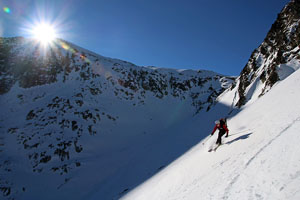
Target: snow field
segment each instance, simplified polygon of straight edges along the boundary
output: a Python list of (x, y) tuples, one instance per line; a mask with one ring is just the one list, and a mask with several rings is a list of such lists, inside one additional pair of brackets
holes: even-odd
[[(300, 198), (300, 149), (299, 145), (300, 111), (299, 97), (300, 79), (300, 71), (297, 71), (283, 81), (279, 83), (268, 93), (249, 106), (247, 106), (228, 121), (231, 136), (223, 140), (224, 145), (219, 148), (216, 152), (208, 153), (206, 145), (201, 142), (184, 155), (178, 159), (152, 178), (122, 198), (124, 200), (132, 200), (136, 199), (143, 200), (151, 199), (172, 200), (176, 199), (181, 200), (186, 199), (190, 200), (205, 199), (273, 199), (271, 200), (290, 199), (295, 200)], [(216, 135), (205, 142), (210, 143), (215, 139)]]

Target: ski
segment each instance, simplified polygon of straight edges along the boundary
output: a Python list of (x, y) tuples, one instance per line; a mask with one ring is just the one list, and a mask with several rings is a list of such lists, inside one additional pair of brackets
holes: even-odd
[(214, 149), (215, 153), (216, 151), (222, 144), (218, 144)]
[(208, 152), (212, 152), (212, 151), (216, 152), (216, 150), (222, 145), (220, 144), (219, 144), (215, 147), (213, 147), (208, 150)]

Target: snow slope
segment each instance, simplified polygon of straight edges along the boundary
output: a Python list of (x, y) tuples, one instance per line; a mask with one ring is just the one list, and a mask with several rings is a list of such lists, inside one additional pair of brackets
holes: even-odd
[[(54, 46), (47, 50), (38, 48), (35, 42), (22, 38), (0, 38), (0, 188), (1, 198), (24, 200), (70, 199), (74, 200), (149, 199), (285, 199), (300, 199), (298, 187), (300, 174), (297, 130), (299, 129), (300, 111), (298, 99), (300, 55), (299, 42), (300, 29), (299, 22), (300, 0), (292, 0), (282, 11), (261, 45), (252, 54), (247, 64), (231, 87), (234, 77), (226, 77), (217, 73), (208, 71), (179, 70), (137, 66), (128, 62), (101, 56), (63, 40), (57, 40)], [(224, 140), (225, 144), (216, 151), (208, 154), (207, 149), (215, 143), (217, 133), (211, 138), (205, 138), (211, 131), (216, 119), (227, 115), (230, 112), (229, 127), (231, 136)]]
[(206, 122), (192, 121), (194, 115), (204, 116), (208, 122), (216, 116), (207, 117), (207, 111), (214, 107), (217, 96), (231, 84), (235, 77), (226, 77), (210, 71), (179, 70), (137, 66), (128, 62), (101, 56), (59, 39), (56, 46), (45, 52), (35, 46), (33, 41), (22, 38), (0, 38), (0, 198), (24, 200), (55, 199), (117, 199), (146, 180), (172, 162), (207, 135), (208, 130), (201, 135), (194, 127), (204, 126)]
[[(237, 113), (229, 119), (228, 124), (230, 131), (230, 136), (223, 141), (225, 143), (216, 152), (208, 153), (206, 147), (216, 140), (216, 133), (213, 138), (208, 138), (204, 144), (200, 142), (177, 160), (153, 177), (122, 198), (124, 200), (171, 200), (224, 199), (268, 199), (277, 200), (288, 199), (293, 200), (300, 199), (300, 149), (299, 145), (300, 113), (300, 106), (299, 102), (300, 94), (299, 90), (300, 86), (300, 71), (298, 70), (284, 80), (275, 85), (271, 91), (253, 103), (245, 106), (241, 111)], [(223, 99), (226, 103), (229, 100)]]

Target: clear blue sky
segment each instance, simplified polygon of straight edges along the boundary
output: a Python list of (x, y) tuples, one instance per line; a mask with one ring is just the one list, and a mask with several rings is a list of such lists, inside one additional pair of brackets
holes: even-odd
[(24, 32), (24, 26), (37, 20), (42, 19), (56, 24), (61, 38), (104, 56), (125, 60), (138, 65), (163, 67), (183, 69), (206, 69), (228, 75), (238, 75), (247, 62), (253, 50), (258, 47), (265, 37), (269, 29), (276, 19), (277, 15), (290, 0), (154, 0), (35, 0), (1, 0), (0, 4), (1, 8), (0, 15), (0, 36), (28, 36)]

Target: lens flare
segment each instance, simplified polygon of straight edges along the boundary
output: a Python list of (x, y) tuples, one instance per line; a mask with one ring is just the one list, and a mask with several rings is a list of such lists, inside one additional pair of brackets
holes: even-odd
[(69, 45), (65, 44), (67, 43), (61, 42), (60, 43), (62, 48), (66, 49), (64, 50), (69, 50), (70, 49)]
[(32, 31), (34, 38), (35, 38), (43, 44), (46, 45), (52, 42), (56, 37), (55, 28), (52, 26), (48, 24), (44, 24), (44, 23), (42, 24), (38, 24)]
[(3, 10), (5, 13), (10, 13), (11, 12), (10, 8), (6, 7), (4, 7)]

